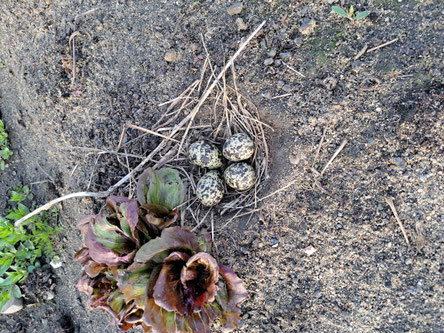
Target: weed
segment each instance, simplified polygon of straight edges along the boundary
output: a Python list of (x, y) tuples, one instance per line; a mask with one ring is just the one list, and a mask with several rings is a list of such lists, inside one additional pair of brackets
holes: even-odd
[(332, 11), (340, 16), (344, 17), (350, 20), (353, 25), (355, 25), (355, 21), (358, 20), (362, 19), (368, 16), (371, 13), (368, 11), (356, 12), (355, 14), (354, 10), (353, 5), (351, 5), (349, 10), (345, 10), (338, 6), (332, 6)]
[(14, 297), (21, 297), (21, 293), (18, 284), (22, 282), (27, 278), (28, 274), (41, 267), (47, 267), (38, 260), (44, 255), (50, 258), (54, 257), (56, 253), (53, 246), (53, 238), (60, 231), (60, 227), (52, 228), (48, 222), (57, 220), (58, 213), (56, 209), (43, 213), (28, 220), (27, 224), (16, 228), (13, 223), (24, 216), (29, 213), (30, 209), (22, 203), (26, 199), (32, 199), (32, 194), (27, 186), (21, 186), (13, 189), (10, 201), (16, 203), (16, 208), (8, 209), (5, 217), (0, 217), (0, 310), (11, 297), (11, 293)]
[(6, 166), (6, 161), (12, 156), (12, 152), (9, 148), (8, 139), (8, 135), (5, 128), (4, 124), (2, 120), (0, 120), (0, 171), (4, 170)]

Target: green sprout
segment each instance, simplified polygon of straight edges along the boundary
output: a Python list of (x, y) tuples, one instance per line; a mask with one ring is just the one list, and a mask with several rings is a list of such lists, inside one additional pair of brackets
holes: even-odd
[(0, 120), (0, 171), (4, 170), (6, 166), (6, 161), (12, 156), (12, 152), (9, 147), (8, 140), (8, 135), (5, 128), (4, 124), (2, 120)]
[(30, 219), (31, 223), (18, 227), (14, 227), (14, 222), (28, 214), (30, 210), (22, 201), (33, 198), (27, 185), (14, 188), (9, 202), (16, 202), (16, 207), (8, 210), (5, 217), (0, 216), (0, 310), (12, 296), (18, 298), (22, 296), (18, 284), (26, 280), (27, 276), (35, 270), (40, 268), (45, 267), (40, 258), (44, 255), (51, 259), (55, 256), (56, 252), (53, 246), (54, 236), (61, 230), (58, 227), (54, 228), (50, 226), (48, 221), (57, 219), (57, 211), (53, 210), (49, 212), (45, 212)]
[(352, 22), (353, 25), (355, 25), (355, 21), (358, 20), (362, 19), (368, 16), (371, 13), (368, 11), (356, 12), (355, 14), (354, 10), (353, 5), (351, 5), (349, 10), (345, 10), (342, 8), (338, 6), (332, 6), (332, 11), (340, 16), (341, 16), (348, 19)]

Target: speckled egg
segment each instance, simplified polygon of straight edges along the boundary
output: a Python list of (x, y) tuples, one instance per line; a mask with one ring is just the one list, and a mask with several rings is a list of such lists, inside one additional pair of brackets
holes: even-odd
[(220, 168), (223, 164), (220, 151), (216, 146), (208, 142), (204, 141), (197, 141), (190, 145), (188, 152), (189, 158), (192, 163), (198, 166), (207, 168), (212, 169)]
[(255, 146), (253, 141), (247, 134), (243, 133), (238, 133), (228, 138), (223, 147), (223, 153), (224, 157), (231, 161), (237, 162), (240, 161), (245, 160), (249, 158), (253, 155)]
[(234, 189), (242, 191), (247, 190), (254, 186), (256, 180), (256, 176), (255, 171), (252, 166), (246, 163), (234, 163), (227, 168), (224, 173), (224, 178), (227, 184)]
[(213, 206), (217, 204), (222, 200), (224, 192), (224, 188), (223, 183), (217, 171), (210, 171), (204, 175), (199, 181), (197, 185), (196, 191), (196, 195), (203, 205), (208, 207)]

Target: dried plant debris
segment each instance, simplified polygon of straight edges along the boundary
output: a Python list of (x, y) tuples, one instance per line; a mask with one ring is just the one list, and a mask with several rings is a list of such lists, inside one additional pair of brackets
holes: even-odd
[[(209, 56), (206, 57), (202, 70), (201, 79), (196, 81), (178, 97), (160, 105), (167, 106), (163, 115), (152, 128), (143, 132), (157, 136), (162, 139), (155, 154), (151, 155), (151, 164), (155, 167), (166, 166), (176, 168), (188, 181), (187, 204), (185, 212), (191, 215), (195, 223), (199, 225), (206, 212), (205, 206), (212, 206), (222, 215), (229, 212), (237, 216), (257, 207), (259, 194), (264, 188), (264, 182), (268, 177), (269, 153), (267, 135), (273, 129), (261, 120), (260, 112), (250, 100), (242, 95), (237, 86), (235, 69), (232, 65), (229, 77), (225, 74), (221, 82), (216, 83), (212, 92), (202, 101), (202, 88), (210, 86), (216, 76)], [(216, 200), (201, 202), (202, 192), (200, 180), (205, 174), (205, 169), (218, 169), (222, 172), (229, 170), (233, 161), (240, 161), (249, 166), (248, 183), (244, 186), (226, 186), (223, 192), (219, 190)], [(126, 148), (124, 129), (118, 149)], [(223, 198), (219, 198), (222, 192)]]

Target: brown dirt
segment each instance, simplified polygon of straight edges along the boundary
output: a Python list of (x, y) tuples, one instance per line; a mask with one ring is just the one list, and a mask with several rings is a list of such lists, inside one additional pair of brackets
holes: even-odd
[[(199, 34), (203, 34), (214, 62), (220, 69), (245, 37), (265, 18), (268, 24), (236, 62), (240, 89), (260, 108), (264, 118), (276, 128), (270, 139), (272, 149), (271, 176), (267, 185), (269, 193), (297, 179), (296, 185), (263, 202), (263, 210), (251, 219), (241, 217), (216, 235), (219, 260), (231, 266), (245, 281), (250, 294), (243, 307), (241, 332), (442, 332), (444, 328), (444, 279), (443, 120), (443, 1), (418, 1), (366, 0), (354, 3), (357, 10), (369, 9), (373, 13), (354, 27), (332, 13), (326, 1), (246, 1), (239, 16), (230, 16), (226, 11), (232, 1), (104, 1), (86, 0), (78, 4), (71, 1), (27, 1), (3, 0), (0, 12), (0, 57), (6, 65), (0, 72), (0, 114), (9, 131), (13, 157), (7, 170), (0, 174), (0, 192), (7, 194), (15, 185), (45, 181), (31, 186), (40, 204), (70, 192), (85, 190), (93, 173), (90, 190), (105, 190), (128, 172), (112, 155), (99, 155), (73, 147), (85, 147), (112, 150), (117, 146), (121, 130), (126, 123), (150, 128), (166, 109), (156, 105), (175, 97), (199, 77), (204, 53)], [(0, 332), (114, 332), (105, 314), (85, 308), (85, 298), (75, 288), (81, 266), (71, 261), (82, 240), (75, 224), (80, 217), (103, 208), (103, 200), (77, 199), (60, 204), (60, 223), (63, 228), (60, 243), (64, 265), (55, 271), (55, 299), (45, 300), (12, 316), (0, 315)], [(392, 196), (411, 243), (408, 247), (384, 197)], [(136, 142), (127, 152), (144, 156), (160, 142), (153, 138)], [(78, 30), (75, 41), (77, 76), (73, 90), (69, 38)], [(349, 142), (321, 177), (310, 168), (321, 171), (344, 138)], [(397, 42), (353, 60), (366, 43), (371, 48), (397, 37)], [(309, 18), (317, 21), (313, 32), (305, 36), (297, 29)], [(239, 32), (235, 18), (242, 17), (249, 30)], [(174, 49), (176, 62), (166, 63), (164, 55)], [(303, 251), (311, 245), (318, 251), (309, 256)], [(8, 206), (7, 200), (0, 200), (0, 213)], [(223, 225), (226, 218), (217, 218), (215, 227)], [(315, 157), (323, 132), (326, 138)], [(305, 78), (290, 70), (285, 64), (304, 74)], [(270, 66), (263, 63), (270, 57), (275, 59)], [(129, 140), (140, 133), (130, 130)], [(130, 158), (132, 168), (140, 161)]]

